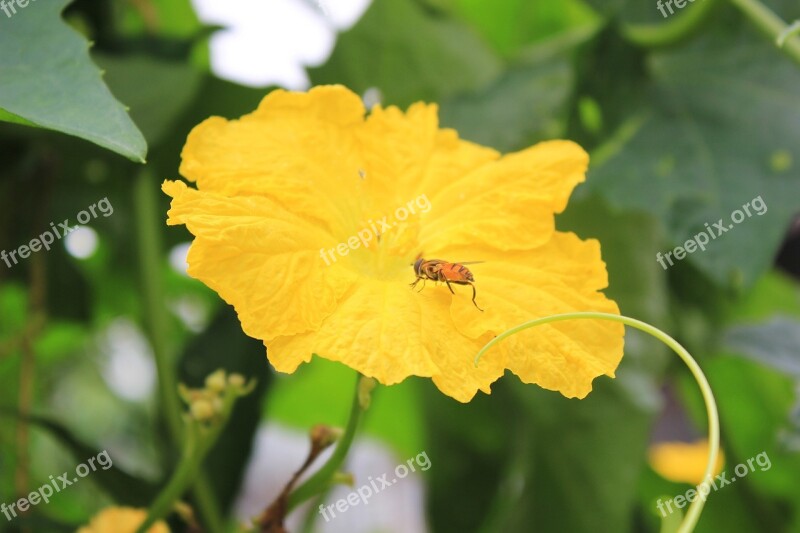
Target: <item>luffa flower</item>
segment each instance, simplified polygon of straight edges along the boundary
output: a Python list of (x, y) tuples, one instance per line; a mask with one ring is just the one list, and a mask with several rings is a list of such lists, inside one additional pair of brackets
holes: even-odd
[[(651, 446), (648, 452), (648, 458), (652, 469), (662, 477), (674, 482), (681, 482), (697, 485), (704, 481), (704, 475), (708, 460), (709, 448), (709, 439), (700, 439), (693, 442), (661, 442)], [(724, 465), (724, 453), (720, 450), (713, 475), (720, 474)]]
[[(520, 333), (489, 351), (476, 368), (472, 358), (491, 337), (523, 321), (556, 313), (591, 310), (618, 313), (617, 305), (599, 292), (608, 284), (598, 242), (555, 231), (554, 214), (564, 210), (572, 190), (584, 177), (589, 157), (577, 144), (565, 141), (546, 142), (507, 156), (459, 138), (455, 130), (439, 128), (436, 105), (414, 104), (405, 113), (394, 107), (375, 107), (368, 115), (359, 97), (342, 86), (320, 86), (304, 94), (277, 90), (265, 97), (256, 111), (235, 121), (212, 116), (192, 130), (182, 154), (181, 174), (196, 185), (196, 190), (179, 181), (166, 181), (162, 189), (173, 198), (168, 223), (186, 225), (195, 238), (188, 255), (189, 274), (205, 283), (236, 309), (245, 334), (264, 340), (270, 361), (279, 372), (291, 372), (314, 355), (343, 363), (390, 386), (410, 376), (430, 377), (441, 391), (465, 403), (479, 390), (489, 393), (491, 384), (509, 368), (523, 380), (572, 397), (585, 397), (598, 375), (612, 376), (622, 356), (623, 326), (590, 319), (545, 325)], [(429, 283), (419, 292), (408, 287), (415, 278), (412, 264), (419, 257), (456, 262), (481, 261), (471, 266), (481, 312), (472, 304), (472, 287)]]
[[(144, 522), (147, 517), (147, 511), (143, 509), (138, 509), (122, 507), (109, 507), (96, 514), (91, 520), (90, 524), (79, 529), (77, 533), (135, 533), (139, 526)], [(169, 533), (169, 529), (165, 523), (160, 521), (147, 530), (148, 533)]]

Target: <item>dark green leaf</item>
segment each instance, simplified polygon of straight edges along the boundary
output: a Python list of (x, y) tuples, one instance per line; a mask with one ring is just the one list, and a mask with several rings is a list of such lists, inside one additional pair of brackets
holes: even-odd
[(0, 89), (0, 108), (13, 115), (44, 128), (58, 131), (86, 139), (135, 161), (144, 162), (147, 150), (145, 140), (128, 115), (124, 106), (115, 99), (102, 80), (100, 71), (92, 64), (88, 54), (89, 45), (77, 32), (66, 25), (59, 15), (70, 0), (51, 0), (30, 3), (24, 9), (16, 5), (16, 13), (10, 17), (0, 15)]
[[(138, 507), (145, 506), (151, 502), (153, 495), (158, 493), (158, 487), (148, 482), (129, 474), (113, 464), (107, 469), (100, 467), (92, 473), (91, 479), (107, 491), (118, 504)], [(90, 458), (98, 456), (101, 452), (87, 445), (75, 436), (68, 428), (56, 421), (45, 417), (37, 416), (32, 416), (27, 418), (30, 424), (46, 431), (72, 452), (76, 460), (85, 461)], [(0, 414), (16, 418), (16, 413), (3, 409)]]
[[(634, 107), (634, 112), (605, 146), (597, 152), (589, 186), (610, 200), (612, 206), (645, 211), (657, 216), (667, 229), (670, 240), (663, 253), (672, 252), (671, 246), (683, 246), (688, 239), (712, 229), (705, 251), (698, 249), (687, 257), (717, 284), (748, 285), (769, 268), (790, 220), (798, 208), (800, 184), (794, 175), (794, 167), (800, 159), (800, 146), (791, 140), (800, 136), (800, 108), (796, 104), (796, 88), (800, 82), (800, 72), (791, 62), (775, 55), (770, 46), (748, 33), (736, 41), (732, 35), (725, 41), (702, 42), (679, 51), (655, 55), (648, 63), (653, 83), (650, 91)], [(726, 232), (712, 228), (719, 221)], [(635, 114), (638, 105), (650, 108)]]
[(564, 54), (548, 54), (541, 57), (534, 57), (507, 71), (496, 81), (479, 92), (461, 94), (445, 99), (441, 104), (441, 121), (443, 126), (455, 128), (463, 138), (505, 151), (521, 149), (535, 140), (557, 137), (563, 134), (566, 105), (572, 88), (573, 76), (569, 63)]
[(151, 147), (161, 141), (174, 125), (175, 120), (187, 107), (195, 96), (202, 80), (202, 74), (191, 66), (180, 62), (167, 62), (141, 55), (129, 57), (95, 56), (96, 62), (106, 71), (106, 82), (116, 95), (131, 107), (131, 115), (136, 121)]
[(512, 56), (524, 46), (578, 26), (597, 24), (597, 18), (583, 3), (573, 0), (564, 0), (557, 2), (532, 2), (528, 0), (509, 0), (501, 2), (486, 2), (482, 0), (438, 0), (467, 20), (502, 54)]
[(645, 455), (653, 409), (641, 409), (618, 382), (599, 379), (595, 384), (595, 390), (584, 400), (566, 399), (558, 394), (520, 383), (513, 384), (525, 407), (524, 414), (531, 419), (534, 444), (534, 457), (528, 477), (531, 481), (506, 531), (527, 531), (532, 523), (539, 532), (569, 532), (574, 533), (604, 531), (624, 532), (632, 530), (632, 516), (636, 501), (636, 483), (645, 465)]
[(800, 380), (800, 321), (781, 317), (777, 317), (764, 324), (754, 324), (740, 325), (732, 327), (726, 332), (725, 343), (728, 348), (758, 362), (768, 365), (789, 375)]
[[(528, 423), (509, 393), (507, 380), (516, 379), (507, 377), (502, 383), (494, 384), (491, 397), (480, 394), (468, 404), (461, 404), (442, 394), (430, 383), (424, 388), (425, 412), (429, 437), (426, 449), (433, 466), (428, 472), (430, 491), (428, 497), (432, 531), (445, 532), (480, 531), (480, 527), (487, 519), (504, 513), (494, 511), (496, 504), (505, 504), (496, 498), (496, 494), (507, 495), (505, 484), (508, 465), (516, 461), (518, 454), (510, 455), (510, 449), (527, 444), (526, 435)], [(525, 456), (529, 450), (523, 449), (518, 452)]]
[(324, 66), (309, 70), (313, 84), (341, 83), (360, 93), (374, 87), (380, 90), (386, 104), (407, 105), (417, 100), (436, 101), (460, 91), (479, 89), (499, 75), (500, 65), (497, 59), (469, 28), (451, 19), (425, 11), (418, 3), (412, 0), (374, 1), (364, 16), (354, 28), (341, 35), (331, 58)]

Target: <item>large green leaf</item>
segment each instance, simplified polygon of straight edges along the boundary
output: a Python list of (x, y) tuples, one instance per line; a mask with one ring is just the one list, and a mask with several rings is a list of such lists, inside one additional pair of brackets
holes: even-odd
[(443, 126), (455, 128), (463, 138), (505, 151), (521, 149), (533, 141), (560, 136), (563, 132), (566, 107), (573, 83), (573, 74), (566, 55), (554, 49), (554, 53), (535, 55), (504, 72), (497, 80), (481, 91), (462, 93), (441, 101), (441, 121)]
[(443, 4), (471, 23), (502, 55), (513, 55), (522, 47), (531, 43), (578, 26), (595, 24), (598, 18), (578, 0), (562, 0), (558, 2), (532, 2), (528, 0), (508, 0), (501, 2), (487, 2), (483, 0), (435, 0)]
[(707, 0), (685, 0), (681, 9), (666, 0), (659, 2), (655, 0), (648, 2), (643, 2), (635, 0), (586, 0), (586, 3), (601, 13), (608, 16), (615, 16), (625, 22), (634, 22), (638, 23), (647, 22), (653, 23), (658, 22), (672, 22), (676, 18), (686, 16), (691, 10), (696, 9), (699, 4)]
[(96, 61), (106, 72), (107, 83), (124, 101), (131, 105), (131, 115), (136, 121), (151, 147), (161, 141), (174, 125), (177, 118), (189, 105), (199, 89), (203, 78), (202, 74), (191, 66), (182, 62), (158, 60), (144, 55), (137, 55), (128, 57), (106, 56), (96, 56)]
[(636, 499), (636, 482), (645, 466), (644, 458), (654, 409), (638, 407), (620, 384), (621, 376), (614, 382), (598, 380), (594, 391), (584, 400), (567, 399), (555, 393), (516, 383), (516, 388), (525, 406), (525, 412), (532, 421), (535, 441), (531, 470), (527, 477), (531, 480), (515, 513), (506, 531), (528, 531), (526, 525), (535, 524), (534, 530), (542, 532), (587, 532), (606, 531), (623, 532), (632, 530), (632, 517)]
[(373, 87), (380, 90), (386, 103), (406, 105), (416, 100), (435, 101), (460, 91), (477, 89), (487, 84), (499, 74), (500, 63), (488, 48), (468, 27), (446, 17), (427, 11), (413, 0), (374, 1), (358, 25), (340, 37), (331, 58), (324, 66), (309, 70), (313, 84), (341, 83), (361, 93)]
[[(663, 324), (667, 318), (667, 306), (666, 281), (661, 274), (661, 269), (653, 259), (660, 236), (654, 220), (643, 214), (613, 212), (600, 198), (572, 199), (566, 211), (557, 217), (557, 229), (573, 231), (581, 237), (598, 239), (601, 244), (603, 258), (609, 272), (609, 287), (604, 292), (619, 304), (622, 313), (656, 324)], [(582, 196), (585, 184), (576, 191), (576, 196)]]
[(13, 116), (0, 115), (0, 119), (15, 122), (26, 121), (43, 128), (54, 130), (86, 139), (135, 161), (144, 162), (147, 146), (144, 138), (128, 115), (124, 106), (116, 100), (102, 80), (101, 73), (91, 61), (88, 54), (89, 44), (75, 31), (65, 24), (59, 15), (70, 0), (51, 0), (31, 3), (25, 8), (16, 7), (16, 14), (10, 17), (0, 16), (0, 90), (0, 108)]
[[(739, 516), (749, 524), (733, 524), (733, 531), (753, 532), (756, 522), (762, 531), (781, 531), (779, 524), (788, 522), (786, 500), (793, 501), (795, 517), (800, 503), (800, 494), (796, 481), (800, 471), (800, 457), (797, 453), (796, 432), (792, 443), (790, 412), (796, 399), (795, 386), (792, 380), (771, 369), (744, 359), (723, 354), (705, 362), (704, 369), (714, 394), (719, 410), (722, 435), (722, 447), (726, 456), (725, 469), (729, 478), (734, 477), (736, 466), (764, 452), (769, 459), (769, 466), (757, 466), (739, 482), (712, 493), (707, 504), (707, 527), (697, 531), (721, 531), (729, 506), (746, 502), (749, 513)], [(694, 380), (687, 376), (682, 382), (682, 388), (696, 420), (701, 421), (707, 417)], [(795, 531), (796, 527), (784, 530)]]
[(753, 324), (734, 326), (727, 331), (725, 341), (729, 348), (756, 361), (769, 365), (797, 379), (800, 378), (800, 331), (800, 321), (779, 317), (763, 324)]
[[(776, 55), (771, 47), (748, 31), (738, 36), (719, 33), (682, 50), (652, 56), (647, 64), (652, 83), (638, 101), (628, 100), (633, 109), (612, 140), (595, 153), (601, 165), (595, 167), (588, 186), (608, 198), (612, 206), (648, 212), (658, 217), (666, 228), (670, 240), (663, 253), (712, 228), (705, 251), (698, 249), (687, 258), (718, 284), (749, 285), (770, 266), (790, 220), (800, 205), (800, 182), (797, 178), (800, 145), (795, 141), (800, 133), (800, 114), (796, 88), (800, 82), (800, 72), (790, 61)], [(759, 197), (766, 204), (766, 211), (757, 205), (752, 202)], [(751, 215), (744, 214), (745, 204)], [(719, 223), (726, 233), (715, 227)]]
[[(148, 504), (152, 500), (153, 494), (157, 494), (158, 486), (129, 474), (112, 463), (108, 468), (99, 468), (92, 472), (91, 478), (111, 495), (117, 503), (124, 505), (141, 506)], [(31, 425), (46, 431), (56, 439), (80, 461), (86, 461), (90, 458), (96, 457), (102, 452), (85, 444), (68, 428), (56, 420), (41, 416), (31, 416), (26, 419)], [(12, 417), (17, 418), (17, 414), (4, 409), (0, 410), (0, 416)]]
[(506, 378), (493, 385), (491, 396), (480, 394), (467, 404), (461, 404), (442, 394), (430, 383), (423, 388), (425, 404), (424, 414), (430, 436), (425, 448), (434, 466), (427, 472), (430, 486), (428, 502), (432, 531), (443, 532), (486, 531), (514, 531), (495, 528), (487, 530), (478, 526), (497, 520), (502, 520), (505, 514), (503, 510), (518, 503), (518, 491), (509, 491), (507, 485), (514, 482), (520, 483), (524, 478), (525, 472), (511, 470), (524, 462), (528, 454), (528, 421), (509, 391), (510, 382), (517, 378)]

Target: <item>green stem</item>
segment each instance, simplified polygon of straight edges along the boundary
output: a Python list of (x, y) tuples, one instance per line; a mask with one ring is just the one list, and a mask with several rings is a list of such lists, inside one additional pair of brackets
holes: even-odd
[(156, 226), (159, 216), (154, 192), (155, 184), (148, 170), (142, 170), (136, 180), (134, 202), (137, 218), (137, 232), (139, 244), (139, 261), (144, 309), (144, 317), (146, 328), (154, 353), (157, 370), (160, 399), (170, 436), (178, 448), (183, 438), (183, 424), (181, 418), (182, 409), (177, 392), (177, 375), (169, 355), (167, 326), (169, 322), (161, 297), (164, 293), (161, 268), (161, 249), (160, 234)]
[(311, 498), (324, 492), (330, 487), (332, 478), (339, 470), (346, 457), (353, 442), (357, 428), (364, 412), (367, 407), (362, 400), (361, 396), (362, 388), (362, 380), (369, 379), (359, 375), (356, 383), (356, 387), (347, 426), (345, 432), (338, 442), (334, 452), (323, 467), (290, 494), (288, 504), (288, 513), (299, 505)]
[[(134, 207), (136, 215), (137, 234), (139, 245), (139, 268), (141, 273), (142, 297), (144, 305), (145, 325), (154, 354), (158, 377), (159, 395), (170, 436), (175, 448), (181, 449), (183, 437), (182, 407), (177, 392), (178, 382), (173, 359), (169, 356), (168, 329), (169, 319), (161, 296), (165, 293), (162, 281), (161, 258), (162, 251), (158, 221), (163, 219), (163, 213), (159, 210), (156, 193), (159, 189), (150, 172), (145, 168), (138, 174), (134, 188)], [(223, 531), (223, 520), (206, 478), (201, 474), (195, 488), (195, 494), (200, 512), (209, 529), (214, 533)]]
[[(789, 37), (792, 31), (792, 27), (786, 23), (778, 16), (766, 6), (757, 0), (730, 0), (732, 4), (739, 8), (759, 29), (771, 38), (778, 48), (788, 55), (791, 59), (800, 65), (800, 38), (796, 37)], [(782, 36), (785, 40), (782, 45), (776, 44)]]
[(800, 34), (800, 20), (795, 20), (792, 24), (787, 27), (775, 40), (776, 44), (779, 48), (784, 46), (786, 40), (795, 35)]
[(670, 21), (652, 24), (624, 24), (621, 29), (626, 39), (636, 45), (645, 48), (655, 48), (675, 45), (685, 40), (700, 28), (718, 2), (718, 0), (703, 0), (691, 5), (680, 12), (670, 16)]
[[(476, 366), (484, 353), (497, 343), (508, 337), (531, 327), (560, 321), (576, 319), (593, 319), (608, 320), (624, 324), (640, 330), (658, 339), (675, 351), (688, 367), (700, 387), (705, 402), (708, 419), (709, 445), (709, 455), (702, 485), (710, 493), (709, 481), (713, 477), (719, 451), (719, 420), (716, 403), (708, 381), (697, 363), (685, 348), (674, 339), (662, 331), (644, 322), (632, 318), (608, 313), (594, 312), (577, 312), (549, 316), (529, 321), (519, 325), (495, 337), (481, 349), (475, 358), (474, 362)], [(677, 533), (689, 533), (693, 531), (698, 521), (705, 502), (705, 498), (696, 498), (691, 504)]]
[(168, 484), (161, 492), (154, 503), (150, 506), (147, 518), (137, 530), (137, 533), (143, 533), (153, 524), (167, 515), (186, 491), (188, 486), (195, 480), (201, 469), (204, 460), (218, 439), (222, 431), (226, 426), (236, 401), (241, 395), (249, 393), (252, 388), (241, 390), (227, 390), (222, 399), (222, 407), (215, 421), (206, 423), (186, 415), (186, 437), (184, 442), (183, 453), (179, 464)]
[(149, 509), (147, 518), (138, 529), (136, 533), (143, 533), (157, 521), (167, 515), (193, 478), (202, 461), (202, 457), (198, 462), (198, 442), (195, 434), (185, 440), (183, 455), (178, 466), (169, 482)]

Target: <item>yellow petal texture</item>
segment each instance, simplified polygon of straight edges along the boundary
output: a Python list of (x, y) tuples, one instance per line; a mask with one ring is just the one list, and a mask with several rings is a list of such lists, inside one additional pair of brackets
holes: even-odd
[[(93, 517), (88, 525), (80, 528), (77, 533), (135, 533), (140, 525), (144, 522), (147, 516), (147, 511), (143, 509), (139, 509), (120, 507), (109, 507), (101, 511)], [(148, 529), (146, 533), (171, 533), (165, 522), (159, 521)]]
[[(452, 314), (458, 329), (472, 338), (491, 332), (503, 332), (525, 321), (550, 315), (589, 310), (618, 314), (617, 305), (598, 291), (607, 285), (607, 274), (600, 256), (600, 246), (596, 240), (583, 241), (571, 233), (555, 233), (547, 244), (526, 252), (497, 252), (488, 248), (474, 250), (484, 262), (471, 268), (479, 281), (478, 300), (487, 311), (477, 317), (464, 302), (472, 295), (462, 289), (461, 301), (453, 301)], [(600, 375), (612, 376), (622, 357), (623, 325), (600, 320), (579, 319), (537, 326), (521, 332), (503, 341), (508, 353), (507, 367), (527, 383), (535, 383), (547, 389), (560, 391), (564, 396), (583, 398), (591, 391), (591, 380)], [(458, 257), (467, 254), (466, 250), (448, 249), (445, 253)]]
[[(709, 444), (707, 439), (701, 439), (694, 442), (661, 442), (651, 446), (648, 452), (649, 462), (654, 471), (664, 478), (674, 482), (682, 482), (697, 485), (702, 482), (708, 460)], [(713, 475), (721, 474), (724, 463), (724, 455), (720, 449)]]
[(166, 182), (163, 189), (174, 198), (168, 224), (186, 224), (196, 238), (188, 256), (189, 273), (219, 293), (222, 298), (236, 307), (245, 333), (258, 338), (267, 330), (273, 335), (290, 335), (318, 328), (323, 318), (336, 310), (337, 302), (358, 277), (338, 263), (326, 268), (319, 256), (320, 247), (335, 242), (327, 232), (286, 210), (268, 197), (254, 196), (228, 197), (191, 189), (181, 182)]
[[(291, 372), (315, 355), (343, 363), (389, 386), (412, 376), (429, 377), (442, 392), (460, 401), (469, 401), (479, 390), (489, 393), (491, 384), (509, 368), (523, 380), (574, 397), (585, 397), (597, 376), (613, 376), (622, 355), (623, 326), (599, 321), (564, 322), (528, 330), (491, 349), (476, 368), (472, 362), (477, 351), (496, 335), (524, 321), (570, 311), (618, 312), (617, 305), (602, 294), (608, 279), (598, 243), (555, 231), (554, 215), (564, 210), (573, 188), (584, 179), (589, 156), (570, 141), (549, 141), (509, 155), (460, 139), (454, 130), (439, 128), (436, 105), (417, 103), (404, 112), (394, 107), (377, 107), (367, 114), (358, 96), (341, 86), (323, 86), (302, 94), (276, 90), (266, 97), (256, 111), (235, 121), (212, 117), (193, 129), (183, 151), (182, 174), (197, 187), (167, 180), (162, 188), (172, 199), (168, 224), (184, 224), (195, 237), (189, 253), (189, 274), (203, 281), (236, 309), (246, 334), (264, 341), (270, 361), (278, 371)], [(452, 284), (455, 294), (433, 279), (410, 289), (415, 277), (412, 265), (418, 257), (456, 262), (482, 261), (472, 266), (481, 313), (473, 304), (471, 286)]]

